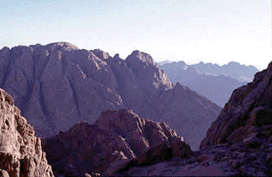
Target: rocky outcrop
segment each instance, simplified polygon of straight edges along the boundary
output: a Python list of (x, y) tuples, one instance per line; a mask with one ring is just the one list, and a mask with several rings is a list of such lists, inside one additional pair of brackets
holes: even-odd
[(270, 63), (267, 69), (257, 73), (254, 78), (253, 82), (250, 83), (235, 90), (219, 116), (215, 122), (211, 126), (207, 133), (206, 137), (201, 144), (201, 148), (204, 148), (213, 145), (221, 144), (225, 143), (232, 144), (242, 142), (251, 146), (261, 146), (262, 143), (267, 142), (272, 142), (272, 134), (271, 130), (272, 124), (271, 117), (272, 119), (272, 91), (271, 93), (272, 87), (271, 83), (272, 77), (272, 63)]
[[(137, 51), (132, 52), (125, 60), (121, 59), (118, 54), (112, 57), (107, 53), (99, 49), (93, 50), (82, 50), (71, 44), (63, 42), (44, 45), (18, 46), (11, 49), (6, 47), (0, 50), (0, 86), (13, 96), (15, 100), (15, 104), (21, 109), (23, 116), (27, 117), (29, 123), (34, 126), (37, 135), (44, 137), (49, 137), (57, 134), (60, 130), (66, 131), (76, 123), (82, 121), (93, 123), (100, 116), (101, 112), (110, 109), (114, 109), (129, 108), (141, 116), (154, 121), (171, 120), (167, 122), (171, 128), (175, 128), (179, 134), (185, 134), (184, 137), (190, 144), (193, 149), (197, 149), (202, 138), (209, 126), (204, 123), (200, 130), (197, 127), (200, 121), (209, 123), (215, 119), (221, 108), (188, 89), (173, 85), (163, 71), (159, 69), (150, 55), (143, 52)], [(192, 129), (198, 129), (192, 134), (183, 133)], [(184, 126), (177, 126), (176, 122), (183, 122)], [(189, 106), (184, 105), (190, 105), (190, 111), (183, 113)], [(182, 100), (178, 101), (174, 95), (176, 95)], [(165, 102), (172, 106), (168, 107)]]
[(47, 162), (45, 154), (42, 150), (40, 138), (35, 137), (35, 133), (33, 127), (28, 124), (25, 118), (21, 116), (20, 111), (14, 104), (13, 98), (3, 90), (0, 88), (0, 172), (1, 176), (9, 177), (7, 176), (16, 177), (23, 176), (34, 177), (45, 177), (54, 176), (51, 167)]
[(110, 175), (122, 169), (127, 169), (132, 166), (144, 164), (151, 164), (157, 162), (168, 160), (175, 156), (178, 157), (185, 157), (191, 155), (192, 152), (189, 146), (184, 142), (183, 138), (177, 135), (175, 131), (169, 128), (167, 124), (152, 121), (140, 117), (131, 110), (123, 109), (117, 111), (113, 110), (104, 111), (96, 122), (92, 125), (82, 122), (75, 125), (66, 132), (61, 132), (56, 136), (43, 141), (44, 149), (47, 154), (48, 160), (57, 174), (61, 174), (73, 176), (82, 176), (86, 173), (100, 173), (103, 175)]

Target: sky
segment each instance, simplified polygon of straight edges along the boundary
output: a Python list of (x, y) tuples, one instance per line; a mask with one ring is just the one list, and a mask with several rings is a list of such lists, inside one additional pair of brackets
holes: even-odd
[(188, 64), (203, 62), (208, 63), (226, 64), (231, 61), (236, 61), (242, 64), (255, 66), (260, 70), (265, 69), (271, 60), (271, 0), (265, 0), (65, 0), (0, 0), (0, 48), (5, 46), (12, 47), (19, 45), (32, 45), (38, 43), (44, 45), (54, 42), (68, 42), (80, 48), (90, 50), (98, 48), (107, 52), (113, 57), (117, 52), (124, 60), (133, 50), (139, 50), (150, 54), (157, 63), (164, 60), (177, 61), (183, 60)]

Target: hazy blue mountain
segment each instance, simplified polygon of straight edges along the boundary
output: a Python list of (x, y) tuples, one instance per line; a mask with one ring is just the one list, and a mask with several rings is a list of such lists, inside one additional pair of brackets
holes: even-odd
[(218, 64), (206, 63), (201, 62), (197, 64), (191, 65), (193, 67), (204, 73), (208, 73), (220, 75), (228, 76), (232, 78), (236, 79), (242, 82), (251, 82), (253, 78), (255, 73), (259, 71), (257, 68), (251, 65), (248, 66), (242, 65), (241, 64), (237, 62), (232, 61), (228, 63), (228, 64), (220, 66)]
[(253, 66), (249, 66), (241, 65), (236, 62), (231, 62), (226, 65), (220, 66), (216, 64), (206, 63), (200, 62), (199, 64), (187, 65), (184, 61), (168, 63), (159, 66), (164, 70), (167, 75), (168, 75), (172, 82), (178, 82), (183, 85), (187, 86), (193, 90), (206, 97), (218, 105), (223, 107), (229, 98), (231, 94), (234, 89), (243, 85), (250, 81), (254, 75), (258, 70)]
[(169, 60), (165, 60), (157, 63), (158, 65), (162, 65), (167, 63), (171, 63), (171, 61)]

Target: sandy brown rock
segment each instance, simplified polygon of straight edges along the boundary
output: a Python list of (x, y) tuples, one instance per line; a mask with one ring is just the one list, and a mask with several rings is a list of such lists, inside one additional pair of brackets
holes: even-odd
[(0, 160), (0, 167), (2, 176), (9, 176), (13, 177), (18, 176), (27, 176), (31, 177), (33, 176), (37, 177), (44, 176), (54, 176), (51, 167), (47, 162), (47, 160), (45, 156), (45, 152), (42, 151), (41, 142), (40, 138), (35, 137), (35, 133), (33, 127), (27, 123), (26, 119), (20, 115), (20, 110), (14, 105), (14, 101), (12, 97), (4, 91), (5, 90), (0, 89)]

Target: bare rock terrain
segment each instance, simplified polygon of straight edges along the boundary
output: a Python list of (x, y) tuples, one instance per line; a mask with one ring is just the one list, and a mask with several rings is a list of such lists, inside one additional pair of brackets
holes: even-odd
[(32, 126), (28, 124), (25, 118), (21, 116), (20, 111), (14, 104), (13, 98), (3, 90), (0, 88), (0, 176), (9, 177), (17, 177), (21, 176), (30, 177), (50, 177), (54, 176), (51, 167), (47, 162), (45, 152), (42, 152), (41, 139), (35, 136), (35, 132)]
[(156, 122), (149, 120), (140, 117), (131, 110), (125, 109), (118, 110), (105, 110), (94, 124), (88, 124), (85, 122), (78, 123), (66, 132), (60, 132), (57, 136), (43, 140), (43, 147), (47, 154), (48, 160), (52, 166), (56, 175), (77, 176), (82, 176), (87, 173), (91, 174), (98, 173), (104, 175), (111, 175), (123, 169), (128, 169), (133, 166), (148, 165), (164, 161), (169, 160), (173, 157), (188, 157), (192, 152), (189, 146), (184, 141), (183, 137), (178, 136), (175, 131), (169, 128), (169, 126), (164, 123)]
[[(3, 88), (15, 98), (15, 104), (22, 110), (22, 115), (27, 118), (29, 123), (34, 127), (37, 134), (42, 137), (49, 137), (57, 134), (60, 130), (66, 131), (75, 124), (81, 121), (85, 121), (93, 124), (103, 111), (110, 109), (114, 109), (129, 108), (141, 116), (151, 120), (167, 122), (170, 127), (176, 129), (178, 133), (184, 135), (185, 140), (189, 143), (194, 150), (198, 149), (200, 142), (209, 126), (214, 121), (221, 109), (220, 107), (187, 88), (185, 89), (179, 85), (175, 86), (163, 71), (159, 69), (150, 55), (139, 51), (134, 51), (124, 60), (120, 58), (118, 54), (113, 57), (100, 49), (90, 50), (80, 49), (73, 45), (65, 42), (59, 42), (46, 45), (17, 46), (10, 49), (6, 47), (0, 50), (0, 87)], [(189, 133), (192, 129), (194, 133)]]
[(116, 172), (115, 176), (203, 176), (272, 176), (272, 169), (272, 106), (271, 102), (272, 98), (272, 63), (270, 63), (267, 69), (257, 73), (252, 82), (235, 90), (219, 116), (212, 124), (200, 146), (200, 151), (195, 151), (189, 156), (182, 158), (174, 158), (167, 162), (162, 162), (148, 166), (136, 167), (130, 168), (129, 170)]
[(266, 141), (270, 143), (272, 139), (271, 133), (272, 121), (272, 106), (271, 102), (272, 98), (272, 87), (271, 83), (272, 75), (272, 63), (270, 63), (267, 69), (257, 73), (254, 78), (253, 82), (250, 83), (235, 90), (219, 116), (216, 120), (211, 126), (207, 133), (206, 137), (201, 144), (201, 148), (205, 148), (206, 146), (215, 145), (219, 144), (226, 143), (232, 144), (240, 142), (256, 142), (262, 142)]

